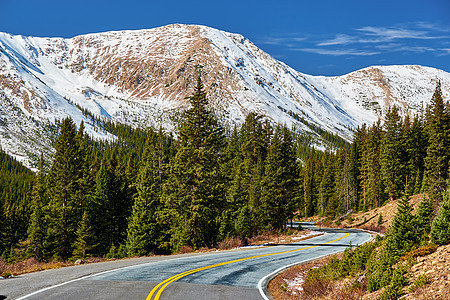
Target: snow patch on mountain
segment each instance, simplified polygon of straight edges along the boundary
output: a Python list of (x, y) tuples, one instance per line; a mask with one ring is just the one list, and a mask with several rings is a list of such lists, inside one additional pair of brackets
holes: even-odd
[(175, 125), (173, 119), (179, 110), (187, 107), (185, 97), (191, 94), (195, 83), (196, 69), (200, 64), (205, 87), (212, 105), (226, 124), (241, 123), (249, 112), (256, 112), (275, 122), (295, 127), (299, 131), (313, 132), (311, 124), (350, 140), (354, 129), (364, 123), (373, 123), (384, 114), (390, 105), (397, 105), (403, 113), (420, 113), (431, 98), (437, 81), (441, 82), (444, 97), (448, 99), (450, 92), (450, 74), (438, 69), (419, 66), (373, 66), (338, 77), (310, 76), (297, 71), (267, 54), (243, 36), (203, 26), (175, 24), (152, 29), (98, 33), (79, 36), (70, 39), (29, 37), (0, 33), (0, 144), (3, 149), (30, 165), (39, 152), (51, 153), (51, 140), (54, 133), (54, 121), (70, 115), (77, 124), (84, 120), (87, 133), (98, 139), (113, 139), (113, 136), (98, 129), (80, 109), (85, 109), (99, 117), (139, 127), (154, 125), (173, 130)]

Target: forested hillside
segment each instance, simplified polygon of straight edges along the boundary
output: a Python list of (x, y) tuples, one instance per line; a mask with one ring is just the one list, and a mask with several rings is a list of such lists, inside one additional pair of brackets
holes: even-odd
[(286, 222), (295, 216), (304, 217), (318, 214), (335, 218), (351, 209), (364, 210), (381, 205), (390, 198), (421, 192), (429, 192), (432, 206), (439, 207), (448, 177), (450, 145), (450, 110), (448, 102), (443, 100), (439, 84), (425, 114), (401, 118), (396, 107), (389, 109), (384, 121), (357, 129), (353, 142), (349, 144), (332, 135), (327, 135), (333, 151), (321, 151), (311, 148), (308, 136), (281, 125), (274, 125), (262, 117), (253, 113), (248, 114), (243, 125), (230, 129), (222, 126), (213, 112), (208, 109), (208, 100), (199, 76), (194, 94), (189, 98), (190, 106), (182, 115), (175, 135), (158, 128), (143, 130), (97, 120), (98, 125), (119, 137), (113, 142), (92, 141), (84, 132), (83, 123), (78, 129), (69, 117), (61, 121), (59, 137), (55, 143), (56, 152), (50, 167), (45, 169), (43, 161), (38, 173), (34, 175), (2, 154), (2, 167), (0, 177), (2, 181), (2, 217), (0, 252), (4, 260), (15, 261), (33, 257), (41, 261), (82, 258), (88, 256), (102, 256), (117, 257), (177, 252), (185, 245), (193, 249), (215, 246), (224, 239), (236, 236), (247, 238), (262, 232), (283, 230)]

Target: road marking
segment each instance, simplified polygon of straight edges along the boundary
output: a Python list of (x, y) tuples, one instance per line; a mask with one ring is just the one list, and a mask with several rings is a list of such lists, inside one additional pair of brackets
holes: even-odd
[(318, 247), (322, 245), (329, 244), (345, 238), (349, 236), (349, 233), (345, 233), (344, 236), (318, 245), (305, 247), (298, 249), (291, 250), (273, 253), (265, 254), (258, 255), (239, 259), (233, 260), (211, 265), (198, 268), (190, 270), (180, 273), (168, 278), (157, 285), (153, 288), (145, 300), (159, 300), (163, 291), (167, 286), (176, 281), (191, 274), (201, 271), (230, 264), (237, 262), (258, 258), (275, 255), (282, 254), (290, 253), (299, 251), (313, 248)]
[(151, 262), (149, 263), (139, 264), (135, 265), (127, 266), (114, 269), (108, 270), (93, 274), (84, 276), (77, 278), (64, 282), (51, 286), (44, 288), (20, 297), (15, 300), (23, 300), (30, 297), (45, 291), (59, 287), (75, 282), (83, 280), (100, 275), (110, 273), (121, 270), (132, 268), (138, 266), (149, 264), (151, 264)]
[(312, 258), (297, 262), (294, 263), (280, 268), (260, 279), (257, 285), (257, 287), (261, 296), (262, 296), (264, 300), (271, 300), (269, 299), (264, 291), (265, 287), (268, 283), (274, 276), (291, 267), (302, 264), (303, 263), (322, 258), (323, 257), (331, 255), (332, 254), (325, 254), (320, 256)]

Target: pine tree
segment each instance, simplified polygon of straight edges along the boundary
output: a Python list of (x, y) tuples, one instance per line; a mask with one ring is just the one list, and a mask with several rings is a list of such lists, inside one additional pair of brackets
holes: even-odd
[(53, 245), (52, 254), (60, 257), (64, 260), (68, 259), (72, 251), (72, 245), (75, 239), (75, 234), (79, 220), (81, 219), (82, 202), (80, 191), (80, 182), (83, 178), (84, 166), (84, 156), (77, 137), (76, 127), (71, 118), (66, 118), (61, 123), (61, 131), (55, 146), (56, 152), (53, 159), (53, 163), (48, 175), (48, 191), (47, 196), (49, 199), (47, 220), (48, 224), (47, 239), (49, 243)]
[(32, 201), (31, 206), (32, 212), (30, 218), (30, 225), (28, 231), (29, 248), (28, 252), (32, 254), (36, 260), (41, 261), (44, 257), (44, 241), (46, 229), (44, 219), (44, 207), (46, 206), (45, 189), (45, 176), (43, 168), (43, 155), (41, 155), (38, 172), (35, 181), (32, 192)]
[(92, 251), (99, 244), (96, 244), (96, 239), (93, 231), (89, 221), (88, 214), (84, 212), (80, 223), (76, 232), (76, 239), (74, 243), (73, 258), (77, 259), (81, 258), (83, 259), (89, 256), (88, 252)]
[(421, 242), (427, 242), (428, 238), (431, 228), (431, 224), (434, 212), (433, 205), (429, 199), (423, 199), (419, 204), (415, 217), (417, 236)]
[(315, 177), (314, 174), (319, 174), (316, 160), (317, 158), (314, 151), (308, 155), (305, 165), (302, 169), (302, 175), (301, 173), (302, 181), (303, 201), (304, 214), (306, 217), (311, 216), (318, 212), (317, 197), (316, 189), (318, 191), (318, 186), (315, 181)]
[[(406, 152), (408, 160), (406, 163), (407, 175), (406, 179), (410, 187), (408, 191), (413, 194), (417, 194), (421, 193), (423, 179), (425, 167), (424, 160), (426, 156), (427, 143), (428, 139), (424, 126), (424, 121), (416, 115), (408, 131), (404, 131), (404, 139), (406, 146)], [(405, 123), (408, 121), (405, 117)]]
[(356, 190), (354, 187), (352, 172), (351, 160), (348, 149), (344, 148), (343, 150), (338, 153), (340, 164), (338, 164), (336, 169), (338, 174), (336, 177), (336, 188), (338, 188), (337, 192), (342, 200), (342, 205), (344, 212), (348, 212), (350, 209), (355, 207), (356, 194)]
[(134, 203), (130, 220), (128, 224), (127, 248), (129, 256), (139, 256), (153, 254), (162, 246), (160, 244), (164, 235), (165, 228), (163, 228), (157, 217), (162, 208), (161, 198), (162, 190), (162, 186), (166, 176), (165, 171), (165, 167), (168, 162), (165, 151), (163, 130), (161, 128), (159, 133), (150, 130), (144, 151), (141, 168), (138, 175), (136, 187), (137, 191), (137, 196)]
[(431, 232), (431, 238), (434, 243), (441, 245), (450, 244), (450, 179), (447, 185), (447, 191), (445, 192), (443, 201), (441, 202), (441, 206), (436, 217), (435, 218), (432, 223)]
[(411, 212), (412, 208), (409, 203), (409, 195), (405, 194), (398, 202), (397, 211), (395, 215), (389, 232), (387, 238), (387, 249), (392, 253), (399, 255), (411, 249), (411, 248), (417, 241), (417, 235), (416, 226), (415, 220)]
[(362, 143), (360, 179), (361, 179), (362, 191), (362, 207), (364, 210), (379, 206), (381, 204), (380, 200), (384, 198), (384, 192), (381, 168), (381, 145), (380, 141), (382, 138), (382, 129), (381, 131), (380, 120), (371, 127), (363, 137)]
[(165, 200), (168, 211), (175, 223), (172, 228), (172, 241), (173, 249), (178, 249), (184, 244), (196, 248), (203, 246), (212, 246), (215, 242), (218, 230), (217, 220), (220, 215), (219, 212), (224, 202), (223, 195), (223, 182), (220, 172), (220, 164), (223, 150), (224, 132), (213, 113), (207, 109), (208, 101), (199, 75), (194, 93), (189, 99), (192, 108), (185, 111), (179, 128), (180, 147), (170, 166), (169, 177), (165, 190)]
[[(340, 196), (340, 192), (339, 195), (336, 190), (336, 173), (339, 172), (336, 167), (341, 165), (341, 160), (336, 158), (333, 154), (327, 154), (322, 157), (323, 162), (322, 163), (324, 171), (322, 177), (319, 187), (319, 198), (320, 214), (333, 217), (340, 213), (342, 209), (338, 200), (338, 196)], [(339, 163), (334, 163), (337, 161)]]
[(382, 156), (381, 163), (381, 168), (386, 191), (391, 200), (394, 200), (403, 189), (404, 191), (404, 170), (405, 164), (404, 149), (404, 144), (402, 140), (402, 122), (398, 112), (398, 108), (395, 106), (388, 110), (386, 116), (386, 120), (384, 124), (384, 132), (382, 140), (381, 152)]
[(264, 211), (265, 225), (272, 229), (278, 230), (284, 228), (287, 220), (293, 216), (295, 199), (295, 176), (297, 172), (296, 163), (293, 150), (293, 144), (291, 135), (286, 127), (277, 126), (273, 137), (271, 143), (265, 165), (265, 173), (262, 182), (262, 211)]
[(250, 208), (247, 206), (249, 205), (245, 205), (240, 209), (238, 218), (236, 224), (236, 229), (237, 235), (245, 239), (251, 237), (254, 233), (254, 224), (252, 218), (252, 214)]
[(450, 112), (448, 106), (443, 101), (440, 83), (438, 83), (430, 104), (427, 108), (427, 112), (426, 116), (427, 120), (427, 129), (429, 137), (429, 144), (427, 150), (427, 156), (425, 159), (427, 182), (429, 195), (436, 205), (442, 201), (442, 196), (446, 186), (446, 181), (448, 177), (450, 150)]
[(262, 187), (261, 182), (264, 175), (264, 163), (266, 159), (268, 151), (268, 144), (270, 140), (271, 131), (270, 124), (264, 124), (261, 116), (254, 113), (249, 113), (246, 118), (241, 130), (242, 141), (241, 146), (242, 162), (240, 167), (241, 171), (240, 175), (242, 179), (243, 188), (245, 192), (244, 200), (248, 205), (251, 211), (254, 215), (254, 220), (256, 223), (256, 227), (264, 227), (262, 219), (261, 200)]
[(361, 178), (363, 178), (360, 173), (362, 169), (361, 163), (362, 159), (362, 144), (367, 132), (365, 123), (361, 128), (358, 127), (354, 135), (353, 141), (351, 145), (350, 152), (350, 170), (349, 168), (351, 186), (353, 191), (353, 201), (354, 209), (360, 209), (360, 198), (362, 193), (361, 186)]
[(110, 172), (107, 169), (106, 163), (104, 160), (100, 166), (95, 178), (95, 182), (93, 194), (90, 202), (88, 206), (88, 215), (91, 216), (91, 224), (95, 233), (95, 235), (98, 239), (98, 245), (96, 249), (100, 255), (108, 252), (110, 248), (114, 243), (112, 235), (113, 228), (112, 219), (111, 221), (114, 193), (112, 184), (113, 184)]

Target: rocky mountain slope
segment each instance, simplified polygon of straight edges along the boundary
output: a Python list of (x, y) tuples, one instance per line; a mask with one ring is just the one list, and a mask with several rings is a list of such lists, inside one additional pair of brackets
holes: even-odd
[(440, 70), (418, 66), (388, 66), (370, 67), (339, 77), (312, 76), (298, 72), (264, 52), (243, 36), (201, 26), (176, 24), (147, 30), (108, 32), (78, 36), (70, 39), (26, 37), (0, 33), (0, 146), (30, 166), (40, 152), (51, 152), (50, 138), (54, 133), (54, 121), (69, 115), (78, 123), (84, 119), (88, 133), (97, 138), (115, 138), (97, 129), (82, 112), (81, 107), (98, 116), (134, 126), (162, 125), (171, 130), (174, 125), (172, 119), (178, 111), (187, 105), (185, 97), (192, 93), (197, 66), (201, 65), (202, 75), (212, 105), (226, 124), (241, 123), (246, 115), (252, 111), (266, 116), (273, 121), (295, 126), (298, 130), (311, 132), (314, 125), (347, 139), (351, 138), (353, 129), (365, 122), (372, 123), (392, 104), (398, 105), (404, 113), (419, 112), (430, 99), (437, 81), (441, 80), (444, 97), (450, 98), (450, 74)]

